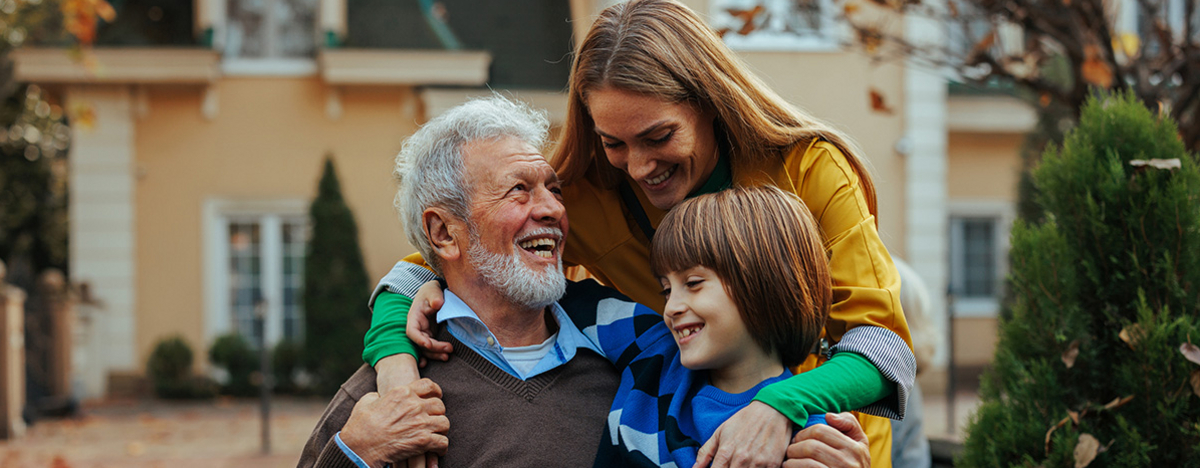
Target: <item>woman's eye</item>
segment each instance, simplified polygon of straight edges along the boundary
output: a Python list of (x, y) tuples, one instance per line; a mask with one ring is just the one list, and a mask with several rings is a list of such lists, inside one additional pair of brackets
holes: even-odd
[(659, 293), (665, 298), (669, 298), (671, 293), (671, 289), (669, 288), (665, 288)]
[(702, 282), (703, 284), (703, 280), (690, 280), (685, 283), (689, 288), (693, 288), (698, 287)]
[(523, 192), (527, 190), (525, 185), (523, 184), (518, 184), (511, 188), (509, 192)]
[(657, 145), (663, 144), (667, 142), (673, 137), (674, 131), (671, 131), (658, 138), (652, 138), (649, 140), (650, 144)]
[(615, 142), (603, 141), (602, 139), (602, 144), (605, 149), (614, 149), (620, 147), (622, 144), (622, 142)]

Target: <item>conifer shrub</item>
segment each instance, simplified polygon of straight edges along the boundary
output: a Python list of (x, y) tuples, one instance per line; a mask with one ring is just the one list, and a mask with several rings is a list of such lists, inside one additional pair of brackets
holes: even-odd
[(181, 336), (177, 335), (159, 340), (147, 361), (147, 374), (153, 383), (155, 394), (162, 398), (180, 399), (201, 398), (209, 398), (216, 394), (215, 383), (204, 377), (192, 375), (192, 369), (194, 357), (191, 348)]
[(1186, 151), (1173, 120), (1155, 116), (1131, 94), (1118, 93), (1093, 96), (1082, 110), (1079, 126), (1068, 134), (1061, 148), (1050, 146), (1033, 175), (1045, 221), (1015, 223), (1011, 240), (1011, 300), (1000, 326), (1000, 336), (992, 367), (981, 381), (982, 404), (970, 423), (960, 466), (983, 467), (1037, 466), (1057, 467), (1200, 466), (1200, 350), (1189, 343), (1200, 343), (1200, 173), (1196, 156)]
[(221, 384), (221, 394), (236, 396), (256, 396), (259, 392), (259, 386), (255, 383), (254, 375), (261, 367), (259, 353), (253, 349), (248, 341), (238, 333), (230, 333), (217, 338), (209, 352), (209, 359), (215, 365), (224, 369), (227, 374), (227, 380)]
[(310, 207), (312, 230), (306, 253), (304, 286), (305, 336), (303, 359), (312, 378), (314, 390), (320, 394), (332, 396), (341, 384), (362, 364), (363, 337), (369, 325), (369, 315), (366, 310), (366, 303), (371, 291), (358, 241), (358, 231), (352, 212), (343, 199), (332, 159), (327, 158), (317, 195)]

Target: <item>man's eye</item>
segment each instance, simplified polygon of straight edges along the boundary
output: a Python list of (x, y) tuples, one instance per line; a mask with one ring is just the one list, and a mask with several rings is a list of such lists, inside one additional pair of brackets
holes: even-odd
[(527, 189), (525, 185), (523, 184), (518, 184), (516, 185), (510, 189), (510, 192), (515, 191), (526, 191)]

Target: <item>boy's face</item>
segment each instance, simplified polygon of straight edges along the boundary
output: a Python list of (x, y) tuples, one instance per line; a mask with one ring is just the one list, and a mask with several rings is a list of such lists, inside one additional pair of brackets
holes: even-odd
[[(685, 270), (671, 273), (661, 279), (667, 301), (663, 316), (679, 347), (682, 365), (693, 370), (709, 369), (714, 385), (725, 376), (759, 376), (765, 371), (770, 378), (783, 370), (778, 357), (769, 356), (751, 336), (739, 314), (736, 306), (716, 272), (703, 266), (697, 266)], [(755, 377), (755, 384), (763, 379)]]

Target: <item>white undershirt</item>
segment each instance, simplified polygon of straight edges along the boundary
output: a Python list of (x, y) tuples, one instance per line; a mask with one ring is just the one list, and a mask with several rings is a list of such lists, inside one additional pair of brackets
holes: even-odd
[(504, 357), (508, 362), (517, 372), (523, 376), (528, 374), (545, 355), (549, 352), (556, 341), (558, 333), (556, 332), (540, 344), (517, 347), (506, 347), (502, 348), (502, 353)]

